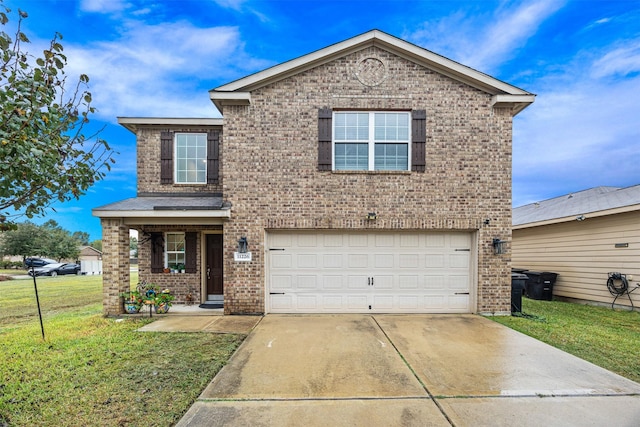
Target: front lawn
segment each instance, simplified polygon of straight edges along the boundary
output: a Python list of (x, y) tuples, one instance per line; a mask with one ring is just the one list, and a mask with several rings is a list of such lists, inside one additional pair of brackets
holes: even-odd
[(495, 317), (491, 319), (593, 363), (639, 383), (640, 381), (640, 312), (613, 310), (611, 308), (590, 306), (556, 301), (542, 301), (523, 298), (523, 309), (524, 317)]
[(119, 320), (102, 317), (101, 276), (62, 276), (57, 278), (38, 278), (38, 287), (44, 319), (46, 341), (42, 340), (35, 301), (32, 279), (0, 282), (0, 406), (0, 425), (23, 426), (83, 426), (92, 425), (115, 426), (172, 426), (178, 421), (243, 340), (244, 336), (203, 333), (140, 333), (135, 330), (152, 320), (145, 318)]

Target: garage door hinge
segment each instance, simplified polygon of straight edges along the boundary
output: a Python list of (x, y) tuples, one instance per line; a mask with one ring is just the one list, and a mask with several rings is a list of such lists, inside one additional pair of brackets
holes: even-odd
[(456, 292), (455, 295), (468, 295), (471, 293), (467, 292)]
[(269, 251), (285, 251), (285, 249), (283, 248), (269, 248)]
[(455, 249), (455, 251), (463, 251), (470, 252), (470, 249)]
[(270, 292), (270, 295), (283, 295), (286, 293), (282, 292)]

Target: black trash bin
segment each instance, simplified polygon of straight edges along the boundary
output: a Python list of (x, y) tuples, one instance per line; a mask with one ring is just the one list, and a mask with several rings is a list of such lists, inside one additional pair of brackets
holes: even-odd
[(526, 274), (511, 272), (511, 313), (522, 313), (522, 297), (528, 277)]
[(526, 282), (525, 293), (526, 296), (532, 299), (539, 300), (552, 300), (553, 292), (553, 287), (557, 278), (557, 273), (547, 272), (527, 271), (528, 278)]

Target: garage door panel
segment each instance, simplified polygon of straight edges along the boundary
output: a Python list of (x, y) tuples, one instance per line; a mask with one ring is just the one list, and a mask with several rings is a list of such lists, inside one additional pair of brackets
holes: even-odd
[(324, 275), (322, 277), (323, 289), (330, 290), (343, 289), (345, 285), (345, 278), (341, 275)]
[(292, 267), (293, 258), (292, 255), (288, 254), (276, 253), (278, 254), (271, 254), (270, 261), (271, 259), (271, 268), (280, 269), (287, 269)]
[(332, 268), (337, 269), (344, 268), (344, 254), (324, 254), (322, 261), (322, 267), (328, 269)]
[(363, 290), (368, 288), (369, 284), (369, 277), (365, 275), (348, 275), (347, 278), (347, 288), (351, 290)]
[(444, 255), (436, 254), (427, 254), (425, 258), (425, 268), (443, 268), (445, 265), (445, 257)]
[(297, 242), (298, 247), (305, 248), (313, 248), (317, 247), (318, 243), (317, 242), (317, 235), (313, 234), (300, 234), (302, 235), (298, 235)]
[(367, 309), (368, 296), (364, 295), (348, 295), (346, 298), (347, 307), (349, 311), (355, 311), (362, 312)]
[(395, 235), (391, 234), (377, 234), (379, 235), (375, 235), (374, 242), (375, 240), (375, 246), (381, 248), (385, 248), (394, 247), (395, 245)]
[(268, 311), (284, 313), (338, 313), (343, 312), (368, 313), (438, 313), (471, 311), (471, 269), (473, 254), (471, 247), (472, 238), (469, 233), (439, 232), (435, 233), (337, 232), (269, 232), (267, 236), (268, 248), (277, 248), (268, 252), (268, 288), (269, 294)]
[(445, 290), (446, 288), (445, 283), (445, 279), (444, 275), (428, 275), (424, 277), (424, 288), (428, 290)]
[(460, 291), (469, 291), (469, 276), (465, 275), (460, 276), (449, 276), (448, 281), (448, 288), (453, 290)]
[(410, 311), (418, 310), (419, 306), (420, 298), (418, 295), (406, 295), (398, 297), (398, 307), (402, 310), (407, 311), (412, 310)]
[(272, 278), (272, 284), (271, 289), (274, 291), (284, 290), (288, 290), (292, 289), (292, 284), (293, 278), (289, 275), (273, 275)]
[(469, 304), (469, 296), (467, 295), (456, 295), (449, 297), (448, 304), (448, 306), (452, 309), (457, 309), (462, 310), (467, 308)]
[(448, 266), (451, 268), (459, 268), (468, 269), (469, 265), (469, 260), (470, 256), (469, 255), (464, 253), (459, 253), (461, 254), (453, 254), (449, 256), (449, 261)]
[(392, 311), (394, 307), (394, 296), (388, 295), (373, 295), (371, 299), (372, 303), (372, 311), (377, 312), (383, 311), (384, 312), (388, 311)]
[(413, 253), (411, 254), (403, 254), (400, 256), (399, 263), (400, 268), (405, 269), (415, 269), (420, 268), (420, 255)]
[(301, 254), (296, 257), (297, 263), (297, 267), (300, 268), (316, 268), (320, 267), (318, 264), (317, 259), (317, 255), (313, 254)]
[(299, 294), (296, 299), (296, 306), (299, 311), (317, 311), (320, 307), (318, 303), (319, 298), (317, 295)]
[(366, 234), (348, 234), (348, 247), (351, 248), (356, 248), (367, 247), (368, 245), (368, 237), (370, 237)]
[(372, 278), (372, 286), (377, 290), (382, 290), (380, 291), (389, 290), (393, 290), (394, 288), (395, 281), (394, 279), (398, 276), (392, 275), (386, 275), (376, 274), (374, 278)]
[(402, 275), (397, 279), (399, 279), (399, 283), (398, 287), (401, 289), (412, 289), (417, 290), (419, 286), (419, 276), (415, 275)]
[(369, 268), (369, 254), (348, 254), (348, 268)]
[(297, 287), (300, 289), (316, 290), (317, 288), (317, 276), (313, 275), (301, 275), (297, 277)]
[(374, 254), (374, 260), (373, 269), (389, 269), (394, 267), (398, 263), (395, 261), (395, 257), (393, 253), (386, 253), (382, 254)]

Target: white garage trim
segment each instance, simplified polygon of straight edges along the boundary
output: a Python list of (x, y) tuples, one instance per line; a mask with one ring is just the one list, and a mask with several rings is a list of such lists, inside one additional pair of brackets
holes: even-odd
[(476, 282), (475, 277), (476, 254), (473, 232), (383, 232), (377, 231), (357, 232), (343, 231), (269, 231), (266, 235), (266, 312), (277, 313), (469, 313), (475, 311)]

